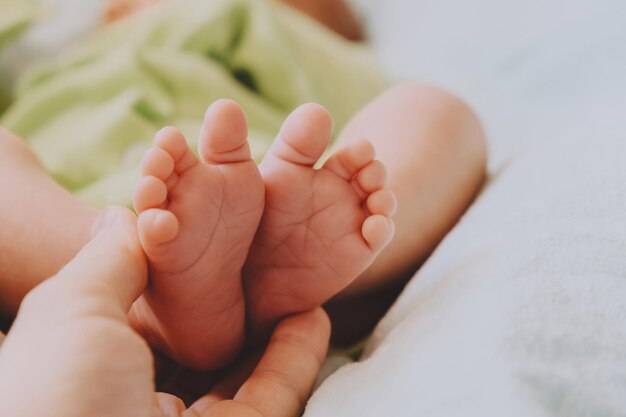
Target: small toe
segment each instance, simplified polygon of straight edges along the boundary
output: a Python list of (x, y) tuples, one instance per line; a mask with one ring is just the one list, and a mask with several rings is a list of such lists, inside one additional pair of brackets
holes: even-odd
[(177, 236), (179, 229), (179, 224), (175, 215), (169, 211), (160, 209), (149, 209), (139, 215), (137, 222), (139, 235), (143, 248), (149, 251), (153, 247), (171, 241)]
[(306, 166), (311, 166), (315, 165), (329, 144), (332, 135), (333, 127), (332, 117), (324, 107), (316, 104), (305, 104), (293, 111), (286, 119), (277, 138), (270, 149), (266, 158), (276, 158), (291, 163)]
[(154, 141), (154, 146), (160, 148), (169, 154), (175, 162), (175, 172), (180, 174), (198, 164), (198, 160), (189, 147), (185, 138), (179, 130), (173, 127), (169, 126), (160, 130), (156, 135)]
[(161, 180), (152, 176), (148, 176), (140, 179), (135, 188), (133, 195), (133, 205), (137, 213), (141, 213), (147, 209), (161, 207), (166, 201), (168, 193), (166, 184)]
[(397, 200), (395, 194), (389, 189), (382, 189), (373, 193), (368, 197), (367, 202), (367, 208), (371, 214), (379, 214), (387, 217), (391, 217), (396, 214), (397, 206)]
[(367, 193), (371, 193), (384, 187), (387, 177), (386, 169), (383, 163), (377, 160), (374, 160), (358, 172), (356, 176), (355, 181), (361, 189)]
[(374, 251), (378, 252), (388, 245), (393, 237), (395, 230), (394, 224), (392, 220), (382, 215), (377, 215), (369, 216), (364, 222), (362, 228), (362, 234), (369, 247)]
[(243, 162), (251, 160), (251, 154), (249, 145), (247, 140), (248, 132), (248, 125), (244, 111), (237, 103), (231, 100), (223, 99), (215, 102), (210, 106), (206, 112), (200, 136), (199, 145), (199, 153), (204, 162), (217, 164)]
[(370, 141), (363, 140), (352, 145), (342, 149), (333, 154), (324, 165), (324, 168), (329, 170), (346, 180), (353, 178), (357, 172), (371, 162), (372, 162), (375, 157), (375, 150)]
[(141, 164), (141, 174), (144, 176), (153, 176), (165, 182), (173, 173), (175, 164), (171, 155), (163, 149), (158, 147), (153, 147), (148, 150), (142, 159)]

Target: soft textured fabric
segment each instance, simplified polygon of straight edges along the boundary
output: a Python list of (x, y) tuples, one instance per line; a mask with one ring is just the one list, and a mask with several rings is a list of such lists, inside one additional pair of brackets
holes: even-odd
[[(15, 38), (28, 28), (38, 16), (41, 11), (37, 4), (27, 0), (0, 0), (0, 49), (2, 49), (7, 43)], [(10, 97), (8, 82), (2, 75), (2, 71), (0, 71), (0, 114), (9, 103)]]
[(361, 361), (343, 367), (323, 383), (310, 402), (305, 416), (481, 417), (614, 417), (626, 415), (626, 112), (626, 3), (620, 0), (528, 0), (393, 0), (387, 1), (357, 0), (368, 20), (370, 36), (383, 65), (392, 76), (435, 82), (464, 97), (480, 114), (488, 131), (491, 177), (479, 199), (420, 270), (376, 330)]
[(72, 52), (33, 72), (22, 80), (17, 91), (17, 99), (0, 121), (6, 127), (26, 139), (45, 166), (59, 182), (93, 205), (129, 204), (132, 185), (138, 177), (138, 161), (160, 127), (170, 124), (180, 127), (194, 145), (204, 112), (212, 101), (223, 97), (235, 99), (244, 107), (250, 122), (253, 154), (257, 159), (265, 152), (286, 115), (299, 104), (313, 100), (327, 106), (334, 116), (338, 128), (386, 84), (364, 47), (346, 42), (307, 17), (278, 4), (255, 0), (231, 0), (225, 1), (185, 0), (168, 2), (115, 25)]
[(0, 0), (0, 47), (4, 45), (7, 41), (16, 36), (30, 25), (36, 19), (40, 12), (40, 9), (37, 4), (29, 0)]
[[(36, 19), (21, 36), (8, 44), (0, 55), (0, 75), (11, 83), (15, 82), (23, 72), (34, 64), (47, 61), (57, 56), (95, 32), (102, 27), (106, 7), (110, 0), (30, 0), (35, 7)], [(7, 0), (21, 3), (21, 0)]]

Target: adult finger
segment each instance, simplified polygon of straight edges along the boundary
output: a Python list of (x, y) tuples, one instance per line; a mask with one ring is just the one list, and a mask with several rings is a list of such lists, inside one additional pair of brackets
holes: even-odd
[(211, 388), (207, 395), (195, 397), (200, 399), (194, 402), (194, 409), (203, 408), (210, 403), (228, 400), (232, 399), (236, 394), (243, 384), (250, 376), (259, 362), (263, 352), (255, 352), (239, 360), (225, 372), (219, 380)]
[(211, 402), (201, 399), (190, 408), (192, 415), (207, 417), (223, 417), (239, 409), (244, 416), (281, 417), (294, 417), (299, 415), (309, 396), (327, 351), (330, 334), (330, 322), (325, 312), (319, 307), (318, 309), (284, 319), (277, 327), (262, 358), (250, 377), (239, 390), (232, 401)]
[(153, 406), (151, 417), (180, 417), (184, 412), (186, 408), (184, 402), (179, 398), (173, 395), (165, 393), (155, 393), (154, 397)]
[(146, 263), (136, 237), (133, 214), (120, 208), (107, 211), (93, 238), (65, 268), (30, 292), (23, 301), (15, 321), (0, 351), (0, 402), (6, 415), (24, 416), (37, 415), (55, 416), (112, 415), (129, 415), (128, 409), (136, 416), (148, 416), (153, 397), (153, 374), (152, 357), (146, 342), (127, 325), (126, 312), (147, 281)]
[(129, 210), (119, 207), (113, 207), (106, 210), (95, 230), (93, 239), (81, 250), (75, 258), (53, 277), (43, 283), (28, 294), (22, 305), (22, 314), (32, 311), (32, 313), (71, 310), (75, 308), (88, 307), (91, 313), (124, 318), (133, 302), (141, 295), (147, 283), (147, 267), (145, 258), (136, 233), (136, 218)]

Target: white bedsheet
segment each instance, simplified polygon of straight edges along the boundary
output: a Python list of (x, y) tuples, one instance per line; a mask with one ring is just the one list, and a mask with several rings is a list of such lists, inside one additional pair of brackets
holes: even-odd
[(305, 416), (427, 416), (431, 417), (506, 416), (626, 416), (626, 122), (626, 3), (620, 0), (526, 0), (394, 0), (386, 1), (360, 0), (361, 12), (368, 18), (371, 37), (391, 75), (433, 82), (456, 92), (476, 108), (485, 123), (489, 137), (491, 179), (481, 197), (414, 278), (375, 333), (361, 362), (344, 366), (323, 383), (310, 402)]

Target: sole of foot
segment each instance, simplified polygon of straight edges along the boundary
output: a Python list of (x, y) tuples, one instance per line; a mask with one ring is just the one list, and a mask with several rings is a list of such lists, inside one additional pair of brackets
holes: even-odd
[(241, 272), (264, 208), (264, 187), (258, 168), (252, 159), (247, 138), (247, 121), (241, 108), (230, 100), (221, 100), (211, 105), (206, 114), (199, 142), (199, 160), (191, 150), (182, 134), (172, 126), (162, 129), (156, 136), (153, 147), (147, 152), (142, 162), (142, 177), (135, 189), (134, 205), (138, 215), (138, 233), (149, 262), (150, 280), (146, 293), (133, 308), (133, 316), (145, 337), (160, 350), (186, 366), (205, 370), (223, 367), (239, 353), (244, 341), (245, 314)]

